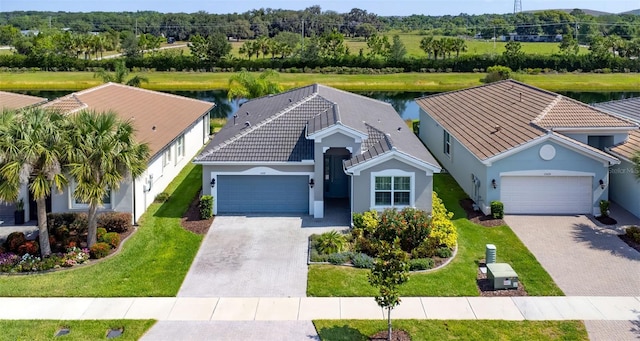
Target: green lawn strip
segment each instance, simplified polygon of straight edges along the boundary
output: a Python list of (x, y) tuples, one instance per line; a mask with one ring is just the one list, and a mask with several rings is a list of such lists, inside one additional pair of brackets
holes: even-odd
[[(14, 341), (17, 340), (28, 340), (32, 341), (47, 340), (60, 340), (71, 341), (76, 340), (80, 341), (89, 340), (107, 340), (107, 331), (112, 328), (115, 329), (124, 328), (123, 334), (116, 339), (120, 341), (131, 340), (137, 340), (157, 321), (153, 320), (0, 320), (0, 340)], [(70, 328), (69, 334), (58, 337), (53, 336), (62, 328)]]
[[(429, 340), (521, 340), (525, 341), (532, 340), (589, 340), (584, 324), (580, 321), (513, 321), (491, 320), (393, 320), (393, 328), (406, 331), (410, 334), (412, 341)], [(382, 320), (314, 320), (313, 322), (322, 341), (364, 341), (369, 340), (369, 336), (386, 329), (386, 321)]]
[[(434, 178), (434, 188), (449, 210), (454, 213), (453, 222), (457, 228), (459, 234), (457, 255), (450, 264), (443, 268), (432, 272), (412, 274), (408, 282), (399, 287), (401, 296), (479, 296), (476, 281), (478, 261), (485, 257), (485, 244), (496, 244), (498, 262), (505, 262), (512, 265), (529, 295), (538, 296), (564, 295), (531, 253), (507, 226), (487, 228), (471, 223), (458, 203), (466, 195), (449, 174), (436, 174)], [(367, 281), (368, 270), (326, 265), (309, 265), (307, 295), (323, 297), (332, 296), (339, 297), (372, 296), (377, 294)]]
[(142, 218), (138, 230), (124, 244), (120, 253), (99, 263), (73, 269), (42, 274), (0, 276), (0, 296), (59, 297), (98, 297), (175, 296), (195, 256), (203, 237), (182, 229), (180, 221), (183, 214), (201, 186), (202, 168), (189, 163), (165, 190), (173, 196), (163, 204), (152, 204)]
[[(280, 73), (278, 82), (288, 89), (318, 83), (350, 91), (431, 91), (435, 92), (455, 90), (480, 85), (480, 79), (484, 77), (485, 73), (408, 73), (377, 75), (311, 74), (299, 74)], [(638, 91), (640, 87), (640, 76), (636, 73), (597, 74), (585, 73), (564, 73), (562, 74), (541, 74), (537, 75), (517, 74), (517, 78), (529, 84), (552, 91)], [(2, 72), (0, 76), (0, 90), (81, 90), (101, 84), (100, 80), (93, 77), (93, 72)], [(142, 87), (155, 90), (223, 90), (228, 88), (228, 80), (232, 73), (176, 72), (143, 72), (138, 74), (146, 77), (150, 80)]]

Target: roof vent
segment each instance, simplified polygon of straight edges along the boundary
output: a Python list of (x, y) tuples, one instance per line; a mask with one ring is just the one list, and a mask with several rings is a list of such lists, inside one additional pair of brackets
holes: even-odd
[(245, 122), (245, 127), (250, 127), (251, 125), (252, 124), (248, 121)]
[(233, 124), (236, 125), (236, 120), (238, 116), (239, 115), (235, 114), (233, 116)]
[(402, 130), (402, 127), (398, 127), (397, 130), (398, 132)]
[(247, 116), (251, 114), (247, 111), (246, 114)]
[(519, 95), (519, 101), (522, 102), (522, 92), (520, 92)]
[(500, 131), (502, 129), (500, 125), (496, 125), (494, 128), (496, 132)]
[(293, 101), (292, 98), (290, 98), (288, 99), (290, 103)]
[(156, 126), (154, 126), (156, 125), (152, 126), (152, 131), (156, 131)]

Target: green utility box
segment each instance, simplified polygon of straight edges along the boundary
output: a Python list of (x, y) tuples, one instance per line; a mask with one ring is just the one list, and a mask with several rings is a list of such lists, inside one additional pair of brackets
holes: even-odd
[(487, 276), (489, 280), (493, 282), (494, 289), (518, 289), (518, 275), (512, 268), (509, 264), (505, 263), (491, 263), (487, 265)]

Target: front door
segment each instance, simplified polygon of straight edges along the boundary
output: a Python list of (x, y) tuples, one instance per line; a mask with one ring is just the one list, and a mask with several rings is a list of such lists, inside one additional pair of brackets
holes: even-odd
[(326, 198), (347, 198), (349, 195), (349, 180), (347, 175), (343, 169), (343, 160), (349, 159), (351, 155), (325, 155), (324, 189)]

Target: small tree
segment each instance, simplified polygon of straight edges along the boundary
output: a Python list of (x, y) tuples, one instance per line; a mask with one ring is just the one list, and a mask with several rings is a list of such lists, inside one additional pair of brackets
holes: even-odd
[(638, 179), (640, 182), (640, 151), (636, 151), (632, 159), (633, 165), (633, 169), (636, 179)]
[(401, 303), (398, 290), (399, 286), (408, 281), (409, 277), (409, 267), (408, 256), (400, 247), (399, 239), (397, 237), (394, 242), (381, 241), (378, 247), (378, 257), (375, 261), (368, 278), (370, 284), (379, 290), (379, 295), (375, 295), (375, 300), (380, 307), (387, 310), (388, 330), (387, 340), (391, 341), (392, 333), (391, 310)]

